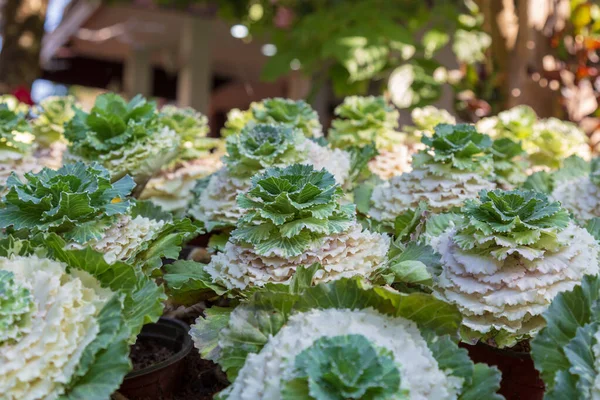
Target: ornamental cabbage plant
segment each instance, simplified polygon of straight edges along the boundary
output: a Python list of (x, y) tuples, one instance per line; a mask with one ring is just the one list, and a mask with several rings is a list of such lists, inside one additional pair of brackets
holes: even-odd
[(0, 103), (0, 193), (9, 176), (13, 171), (17, 174), (21, 176), (26, 172), (40, 168), (33, 155), (35, 147), (35, 136), (31, 133), (32, 129), (24, 114), (11, 109), (7, 104)]
[(182, 240), (196, 233), (197, 229), (189, 220), (173, 220), (171, 216), (165, 213), (160, 214), (143, 203), (134, 202), (128, 197), (135, 185), (131, 177), (126, 176), (113, 183), (108, 171), (97, 163), (90, 164), (76, 163), (65, 165), (57, 171), (45, 168), (38, 173), (26, 173), (23, 181), (13, 174), (6, 183), (8, 191), (0, 204), (0, 227), (32, 237), (41, 234), (55, 233), (66, 240), (70, 247), (79, 248), (89, 246), (103, 253), (107, 262), (124, 261), (134, 265), (143, 266), (151, 270), (160, 266), (162, 257), (177, 258)]
[(420, 108), (416, 108), (411, 111), (411, 115), (413, 126), (407, 126), (403, 127), (403, 130), (415, 137), (420, 137), (424, 135), (431, 136), (434, 132), (435, 125), (444, 124), (456, 124), (456, 118), (450, 114), (447, 110), (437, 108), (430, 105)]
[(569, 168), (564, 168), (550, 175), (549, 181), (552, 188), (551, 197), (561, 203), (563, 207), (570, 211), (577, 220), (584, 222), (600, 216), (600, 158), (594, 158), (589, 166), (580, 162), (577, 169), (577, 165), (569, 165)]
[(225, 167), (206, 180), (200, 182), (195, 190), (196, 196), (190, 207), (189, 214), (198, 220), (203, 222), (209, 231), (218, 228), (233, 227), (243, 212), (236, 203), (237, 196), (251, 188), (250, 177), (274, 166), (283, 167), (296, 163), (312, 165), (318, 169), (325, 168), (333, 174), (337, 182), (343, 183), (349, 180), (351, 168), (351, 154), (342, 150), (328, 148), (306, 138), (300, 130), (285, 124), (252, 124), (243, 129), (240, 134), (228, 137), (226, 141), (227, 155), (224, 159)]
[(190, 108), (179, 108), (172, 106), (164, 106), (160, 114), (160, 124), (176, 132), (181, 138), (180, 146), (177, 157), (172, 160), (169, 164), (162, 167), (148, 182), (139, 197), (142, 200), (146, 199), (159, 206), (166, 211), (182, 214), (187, 210), (187, 206), (193, 197), (192, 189), (196, 186), (196, 181), (210, 175), (220, 169), (223, 165), (220, 159), (224, 151), (224, 145), (221, 139), (206, 137), (209, 131), (208, 120), (204, 115)]
[(355, 219), (355, 205), (343, 202), (344, 193), (332, 174), (323, 169), (319, 171), (308, 165), (295, 164), (285, 168), (271, 168), (253, 177), (251, 189), (237, 197), (238, 206), (245, 210), (222, 253), (216, 254), (205, 268), (213, 283), (217, 283), (230, 290), (237, 289), (242, 290), (250, 286), (263, 286), (270, 282), (289, 284), (296, 270), (302, 265), (309, 266), (318, 262), (323, 266), (315, 274), (315, 282), (326, 281), (356, 275), (367, 276), (385, 260), (390, 241), (389, 236), (365, 231)]
[(70, 144), (65, 155), (65, 162), (81, 161), (88, 162), (98, 162), (110, 171), (112, 178), (116, 180), (128, 174), (139, 184), (138, 190), (143, 189), (143, 185), (159, 170), (177, 156), (181, 141), (181, 137), (167, 126), (161, 125), (155, 102), (149, 102), (141, 96), (137, 96), (128, 103), (117, 94), (105, 94), (97, 97), (95, 104), (89, 114), (78, 109), (74, 118), (66, 125), (64, 134)]
[(272, 98), (257, 102), (251, 103), (249, 110), (243, 111), (236, 109), (231, 110), (228, 114), (225, 126), (221, 133), (223, 137), (227, 137), (231, 135), (239, 134), (243, 128), (250, 124), (274, 124), (278, 123), (287, 124), (302, 131), (305, 136), (318, 138), (323, 136), (322, 127), (319, 121), (318, 114), (313, 110), (311, 106), (302, 100), (293, 100), (281, 98)]
[(600, 290), (600, 283), (597, 276), (585, 276), (580, 286), (576, 286), (572, 290), (558, 294), (543, 315), (546, 322), (546, 326), (531, 343), (531, 355), (546, 387), (544, 399), (565, 399), (592, 400), (600, 396), (600, 321), (597, 311), (599, 306)]
[(481, 192), (479, 198), (467, 201), (463, 209), (465, 222), (442, 233), (432, 244), (441, 257), (442, 271), (436, 280), (436, 292), (438, 296), (457, 306), (463, 315), (464, 340), (480, 340), (499, 347), (511, 346), (518, 341), (533, 337), (545, 324), (542, 315), (558, 293), (570, 290), (581, 282), (585, 274), (598, 274), (598, 253), (600, 249), (593, 236), (572, 221), (567, 211), (557, 202), (550, 201), (546, 195), (538, 192), (517, 190), (511, 191), (494, 190)]
[(587, 135), (574, 124), (554, 118), (538, 120), (534, 110), (527, 106), (522, 105), (500, 113), (495, 117), (484, 118), (475, 125), (479, 131), (490, 135), (493, 139), (504, 138), (509, 138), (517, 142), (521, 142), (528, 156), (531, 163), (537, 166), (546, 166), (552, 168), (560, 167), (563, 160), (572, 155), (578, 155), (589, 160), (591, 155)]
[(488, 136), (477, 132), (473, 126), (465, 124), (452, 125), (442, 124), (435, 127), (435, 133), (431, 137), (423, 136), (422, 142), (428, 147), (413, 156), (413, 171), (398, 176), (376, 186), (372, 192), (370, 215), (375, 220), (390, 226), (397, 217), (408, 210), (417, 208), (420, 202), (428, 204), (429, 210), (436, 213), (447, 211), (453, 208), (462, 206), (467, 199), (476, 197), (478, 192), (483, 189), (493, 189), (496, 185), (489, 179), (493, 172), (493, 159), (489, 151), (493, 141)]
[(215, 397), (219, 399), (289, 400), (294, 399), (362, 399), (366, 400), (401, 399), (504, 399), (495, 393), (499, 387), (500, 373), (495, 367), (472, 363), (465, 350), (458, 347), (454, 338), (461, 317), (452, 306), (423, 293), (403, 294), (387, 289), (371, 287), (358, 280), (343, 279), (309, 288), (299, 295), (285, 291), (261, 290), (233, 310), (215, 307), (206, 310), (206, 318), (198, 318), (190, 333), (202, 356), (219, 364), (227, 373), (231, 385)]
[(36, 156), (40, 161), (41, 164), (53, 169), (59, 169), (62, 165), (63, 154), (66, 150), (67, 145), (64, 135), (64, 125), (68, 123), (75, 115), (75, 108), (78, 107), (74, 96), (51, 96), (41, 101), (39, 105), (33, 107), (32, 112), (35, 118), (31, 121), (33, 132), (38, 148), (36, 152)]
[[(102, 255), (91, 250), (66, 251), (49, 242), (38, 248), (31, 243), (7, 238), (0, 241), (0, 389), (3, 399), (12, 400), (75, 398), (98, 400), (107, 399), (120, 385), (125, 375), (132, 367), (128, 357), (129, 346), (146, 322), (156, 321), (162, 312), (163, 292), (150, 279), (136, 273), (129, 265), (121, 263), (110, 265), (103, 260)], [(50, 242), (58, 239), (55, 235)]]
[(505, 189), (511, 189), (522, 184), (526, 181), (527, 177), (526, 171), (530, 164), (524, 159), (525, 153), (520, 143), (515, 142), (508, 138), (501, 138), (493, 142), (490, 152), (493, 156), (494, 168), (494, 181), (501, 187)]
[(410, 158), (411, 150), (406, 144), (406, 135), (398, 131), (399, 112), (382, 97), (373, 97), (350, 96), (345, 98), (343, 103), (335, 109), (336, 118), (332, 122), (328, 137), (333, 147), (347, 149), (353, 146), (362, 147), (375, 143), (379, 154), (373, 158), (369, 164), (369, 170), (383, 179), (388, 179), (394, 176), (410, 170)]

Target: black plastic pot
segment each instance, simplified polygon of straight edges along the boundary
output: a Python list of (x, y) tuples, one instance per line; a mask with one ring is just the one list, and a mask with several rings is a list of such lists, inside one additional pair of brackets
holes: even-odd
[(500, 349), (481, 343), (474, 345), (462, 343), (459, 345), (467, 350), (471, 359), (475, 362), (497, 366), (502, 375), (501, 387), (499, 393), (503, 395), (506, 400), (542, 400), (544, 395), (544, 384), (535, 368), (531, 355), (527, 352), (520, 352), (504, 349)]
[(191, 338), (188, 333), (190, 329), (188, 325), (178, 320), (167, 318), (160, 318), (158, 323), (146, 324), (137, 339), (151, 339), (176, 353), (163, 361), (140, 370), (129, 373), (125, 378), (120, 388), (119, 392), (131, 400), (141, 399), (146, 400), (157, 400), (170, 397), (180, 386), (184, 365), (183, 361), (193, 347)]

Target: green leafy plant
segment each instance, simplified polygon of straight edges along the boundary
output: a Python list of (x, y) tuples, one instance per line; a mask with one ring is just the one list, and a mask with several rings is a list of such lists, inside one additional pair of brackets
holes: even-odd
[(322, 127), (319, 121), (318, 115), (314, 109), (308, 104), (302, 100), (293, 100), (281, 98), (266, 99), (259, 103), (252, 103), (249, 110), (245, 111), (241, 111), (236, 109), (229, 113), (222, 136), (226, 137), (232, 134), (238, 134), (246, 125), (259, 123), (268, 124), (280, 123), (287, 124), (302, 131), (306, 137), (319, 137), (323, 136)]
[(33, 143), (35, 138), (31, 133), (31, 127), (24, 114), (12, 110), (5, 104), (0, 103), (0, 160), (15, 160), (20, 159), (27, 155), (30, 155), (33, 149)]
[(114, 219), (116, 215), (126, 213), (132, 205), (127, 198), (136, 184), (128, 175), (111, 185), (110, 173), (97, 163), (88, 165), (80, 163), (69, 164), (56, 171), (46, 168), (37, 174), (27, 173), (23, 182), (13, 174), (7, 182), (8, 192), (2, 200), (3, 204), (0, 210), (0, 227), (18, 230), (26, 229), (31, 235), (41, 232), (57, 232), (67, 239), (82, 244), (90, 240), (101, 238), (102, 232)]
[(493, 157), (494, 167), (494, 172), (497, 182), (506, 187), (522, 184), (527, 178), (526, 170), (528, 166), (527, 162), (521, 159), (524, 154), (524, 150), (519, 142), (515, 142), (508, 138), (503, 138), (494, 141), (490, 150)]
[(343, 191), (331, 174), (324, 170), (316, 171), (312, 166), (295, 164), (286, 168), (273, 168), (262, 174), (252, 177), (252, 188), (246, 193), (238, 196), (238, 205), (247, 210), (232, 233), (232, 240), (253, 245), (259, 255), (276, 254), (285, 257), (292, 257), (300, 254), (317, 239), (347, 230), (354, 221), (354, 205), (341, 205), (339, 201), (343, 195)]
[(64, 140), (63, 134), (65, 129), (64, 125), (70, 121), (75, 115), (76, 99), (71, 96), (51, 96), (41, 101), (39, 105), (33, 108), (33, 113), (35, 117), (32, 122), (33, 130), (37, 142), (46, 147), (58, 141)]
[(327, 136), (333, 147), (345, 148), (353, 146), (363, 147), (374, 142), (378, 149), (390, 149), (395, 145), (402, 144), (405, 135), (397, 131), (399, 114), (395, 108), (387, 103), (383, 97), (365, 97), (351, 96), (345, 98), (343, 103), (334, 109), (337, 118), (332, 121), (332, 126)]
[(78, 109), (75, 116), (66, 126), (64, 134), (70, 143), (66, 157), (70, 159), (80, 159), (88, 162), (97, 161), (110, 170), (114, 180), (128, 174), (132, 175), (138, 183), (146, 182), (154, 173), (172, 160), (177, 154), (181, 140), (180, 136), (168, 128), (161, 125), (155, 102), (147, 102), (142, 96), (136, 96), (128, 103), (115, 93), (98, 96), (90, 114)]
[(492, 147), (492, 141), (489, 136), (479, 133), (472, 125), (466, 124), (448, 125), (450, 124), (439, 124), (434, 129), (434, 134), (430, 137), (424, 136), (421, 141), (433, 152), (433, 156), (426, 151), (422, 151), (413, 157), (413, 162), (416, 168), (424, 164), (438, 163), (448, 165), (459, 170), (473, 170), (477, 168), (487, 169), (491, 169), (491, 157), (486, 153), (488, 148)]
[(160, 111), (159, 124), (166, 126), (177, 133), (181, 138), (181, 148), (176, 160), (191, 160), (207, 156), (212, 150), (223, 148), (222, 140), (215, 138), (211, 138), (207, 137), (209, 132), (208, 119), (207, 117), (191, 108), (181, 108), (169, 105), (163, 107)]
[(234, 135), (227, 138), (227, 155), (224, 159), (230, 175), (242, 178), (247, 178), (269, 167), (287, 165), (302, 161), (306, 157), (302, 150), (305, 138), (301, 130), (282, 124), (256, 124), (243, 129), (239, 135)]
[[(315, 399), (378, 399), (414, 396), (429, 398), (452, 396), (467, 399), (475, 393), (490, 399), (503, 399), (495, 393), (499, 386), (500, 374), (495, 368), (471, 362), (464, 349), (459, 349), (454, 336), (461, 319), (455, 308), (424, 293), (403, 294), (392, 290), (371, 286), (358, 279), (343, 279), (312, 287), (267, 288), (258, 290), (247, 300), (234, 309), (212, 308), (192, 326), (191, 334), (202, 356), (219, 363), (233, 383), (217, 396), (221, 399), (234, 398), (243, 392), (247, 396), (265, 392), (284, 399), (300, 398)], [(256, 373), (268, 364), (276, 368), (268, 376)], [(407, 340), (413, 350), (408, 352)], [(482, 375), (490, 379), (485, 384)], [(419, 368), (427, 368), (427, 374)]]
[(3, 369), (0, 381), (4, 396), (11, 398), (65, 397), (98, 400), (106, 399), (119, 387), (125, 375), (131, 368), (129, 357), (129, 344), (134, 341), (144, 323), (156, 321), (162, 313), (163, 292), (155, 283), (125, 263), (107, 264), (102, 255), (89, 249), (72, 251), (64, 250), (64, 242), (54, 234), (40, 242), (26, 242), (9, 237), (0, 240), (0, 337), (0, 363)]
[(453, 240), (464, 250), (471, 250), (477, 247), (484, 247), (493, 256), (500, 260), (504, 260), (507, 256), (516, 252), (528, 258), (537, 258), (542, 256), (545, 250), (554, 250), (561, 245), (557, 237), (557, 233), (565, 229), (571, 221), (568, 212), (557, 202), (550, 202), (544, 194), (528, 191), (507, 191), (494, 190), (481, 192), (479, 199), (467, 201), (463, 211), (469, 222), (463, 227), (459, 228)]
[(550, 400), (563, 398), (582, 399), (592, 399), (598, 392), (598, 366), (600, 362), (600, 342), (599, 322), (597, 313), (600, 295), (600, 283), (597, 276), (586, 276), (581, 283), (570, 291), (558, 294), (550, 306), (543, 315), (547, 325), (531, 343), (531, 352), (536, 368), (540, 373), (546, 387), (545, 398)]
[(8, 191), (2, 200), (0, 208), (0, 227), (31, 237), (41, 234), (57, 233), (74, 247), (91, 246), (102, 252), (109, 262), (126, 261), (135, 265), (142, 265), (151, 270), (160, 266), (162, 257), (177, 259), (182, 241), (199, 231), (189, 220), (174, 220), (170, 214), (163, 213), (143, 202), (134, 202), (128, 197), (135, 184), (128, 175), (111, 184), (109, 172), (97, 163), (89, 165), (80, 163), (68, 164), (56, 171), (46, 168), (37, 174), (27, 173), (23, 182), (14, 175), (8, 179)]

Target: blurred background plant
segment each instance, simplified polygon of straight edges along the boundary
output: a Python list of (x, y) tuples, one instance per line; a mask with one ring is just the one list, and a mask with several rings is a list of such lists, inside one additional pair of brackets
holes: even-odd
[[(67, 72), (76, 67), (77, 57), (123, 59), (100, 85), (97, 77), (80, 79), (75, 83), (86, 85), (127, 92), (128, 56), (109, 52), (100, 45), (127, 46), (131, 55), (146, 52), (155, 70), (148, 79), (155, 85), (146, 95), (166, 98), (166, 102), (181, 101), (181, 72), (187, 56), (168, 51), (161, 38), (170, 35), (169, 17), (183, 27), (185, 19), (193, 17), (197, 27), (216, 20), (227, 25), (233, 38), (249, 48), (258, 48), (261, 54), (256, 59), (225, 45), (221, 36), (206, 28), (201, 35), (215, 48), (230, 52), (230, 65), (237, 55), (240, 64), (234, 74), (219, 66), (209, 65), (208, 100), (195, 108), (218, 115), (218, 109), (233, 108), (247, 109), (251, 101), (275, 95), (294, 98), (306, 98), (313, 104), (321, 102), (323, 107), (316, 107), (326, 129), (335, 107), (348, 95), (385, 95), (398, 109), (412, 109), (432, 105), (447, 109), (464, 121), (472, 122), (518, 105), (530, 105), (540, 118), (557, 117), (580, 124), (591, 137), (594, 145), (600, 142), (600, 121), (598, 111), (600, 28), (600, 4), (591, 0), (280, 0), (112, 0), (105, 2), (82, 0), (3, 0), (1, 14), (0, 91), (20, 94), (40, 77), (72, 87)], [(103, 16), (117, 7), (124, 20), (102, 27)], [(236, 89), (219, 95), (215, 93), (221, 82), (238, 79)], [(83, 2), (94, 9), (74, 27), (74, 14), (81, 11)], [(225, 122), (222, 117), (210, 118), (213, 132)], [(50, 47), (58, 33), (66, 35), (60, 46)], [(184, 49), (186, 40), (182, 34), (173, 40)], [(255, 64), (259, 72), (253, 81), (251, 70)], [(167, 90), (159, 90), (162, 84), (170, 85)], [(204, 44), (196, 49), (201, 54)], [(404, 120), (410, 113), (401, 113)], [(99, 75), (90, 69), (89, 75)]]

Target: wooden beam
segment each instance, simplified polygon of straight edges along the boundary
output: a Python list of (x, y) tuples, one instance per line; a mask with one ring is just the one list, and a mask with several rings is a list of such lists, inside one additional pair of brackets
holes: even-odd
[(180, 106), (184, 106), (191, 107), (207, 115), (209, 111), (209, 102), (210, 98), (212, 77), (211, 60), (211, 45), (214, 20), (210, 19), (204, 19), (192, 16), (186, 16), (182, 29), (182, 36), (180, 42), (180, 59), (182, 62), (179, 72), (177, 91), (177, 101)]

